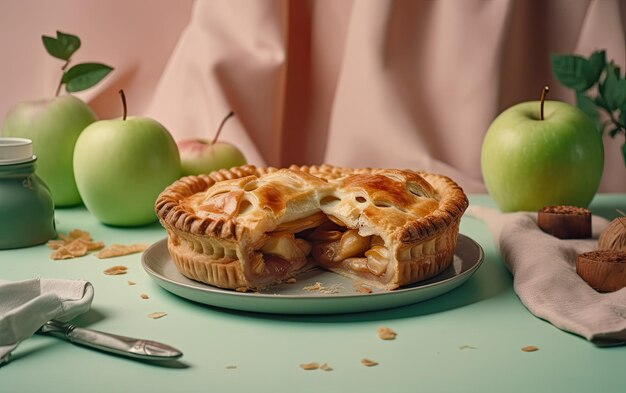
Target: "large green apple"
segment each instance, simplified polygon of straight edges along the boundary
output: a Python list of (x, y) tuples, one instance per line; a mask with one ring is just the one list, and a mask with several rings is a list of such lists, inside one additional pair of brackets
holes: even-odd
[(81, 199), (76, 185), (72, 162), (74, 149), (76, 141), (85, 127), (97, 120), (95, 115), (88, 105), (78, 98), (71, 95), (65, 95), (51, 99), (19, 103), (8, 112), (4, 120), (2, 135), (9, 137), (19, 137), (33, 140), (33, 151), (37, 158), (36, 174), (49, 186), (55, 206), (72, 206), (80, 203)]
[[(481, 160), (482, 173), (487, 189), (499, 208), (504, 212), (517, 211), (535, 211), (544, 206), (553, 205), (571, 205), (587, 207), (596, 193), (603, 172), (604, 156), (602, 139), (592, 121), (579, 109), (566, 103), (554, 101), (545, 101), (545, 110), (540, 110), (541, 102), (526, 102), (515, 105), (502, 112), (489, 127), (482, 145)], [(542, 120), (540, 113), (545, 113)]]
[(159, 193), (167, 186), (180, 177), (180, 162), (179, 153), (175, 142), (164, 126), (152, 119), (144, 117), (130, 117), (126, 119), (103, 120), (93, 123), (85, 129), (78, 139), (74, 153), (74, 167), (78, 188), (87, 209), (103, 223), (116, 226), (136, 226), (148, 224), (156, 220), (154, 204)]

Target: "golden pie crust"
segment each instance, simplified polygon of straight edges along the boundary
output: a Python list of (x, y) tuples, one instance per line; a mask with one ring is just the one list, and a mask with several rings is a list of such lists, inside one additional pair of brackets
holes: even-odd
[(184, 177), (166, 188), (158, 197), (155, 207), (159, 220), (167, 231), (169, 252), (178, 270), (188, 278), (219, 287), (240, 290), (257, 290), (289, 279), (313, 266), (318, 266), (374, 287), (391, 290), (432, 277), (449, 267), (453, 260), (460, 220), (468, 204), (467, 196), (456, 183), (442, 175), (405, 170), (364, 168), (354, 169), (329, 166), (294, 166), (282, 169), (247, 165), (204, 175)]

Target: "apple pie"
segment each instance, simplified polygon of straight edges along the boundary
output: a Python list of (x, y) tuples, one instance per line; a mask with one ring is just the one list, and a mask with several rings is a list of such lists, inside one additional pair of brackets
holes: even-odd
[(240, 290), (256, 290), (287, 280), (312, 267), (317, 266), (377, 288), (391, 290), (432, 277), (446, 269), (452, 262), (456, 245), (460, 219), (468, 205), (467, 197), (458, 185), (445, 176), (406, 170), (384, 169), (352, 169), (329, 166), (294, 166), (283, 169), (258, 167), (247, 165), (204, 175), (184, 177), (166, 188), (159, 196), (155, 205), (157, 214), (168, 235), (168, 250), (178, 270), (186, 277), (218, 287)]

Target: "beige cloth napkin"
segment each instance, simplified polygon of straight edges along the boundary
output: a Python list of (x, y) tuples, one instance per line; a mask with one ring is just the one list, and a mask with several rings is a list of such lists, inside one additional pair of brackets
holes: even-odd
[(89, 310), (94, 294), (93, 287), (89, 282), (81, 280), (71, 280), (36, 278), (22, 281), (12, 281), (0, 280), (0, 365), (8, 361), (11, 353), (23, 340), (31, 336), (46, 322), (53, 319), (65, 322)]
[(580, 253), (592, 250), (597, 247), (597, 237), (609, 222), (598, 216), (592, 216), (593, 239), (579, 240), (562, 240), (547, 234), (540, 230), (536, 224), (536, 213), (501, 213), (497, 210), (481, 206), (472, 205), (467, 211), (468, 215), (481, 219), (486, 223), (505, 262), (514, 277), (514, 290), (527, 309), (536, 316), (548, 321), (560, 329), (582, 336), (598, 345), (609, 345), (626, 343), (626, 288), (610, 293), (598, 293), (584, 282), (575, 272), (576, 256)]

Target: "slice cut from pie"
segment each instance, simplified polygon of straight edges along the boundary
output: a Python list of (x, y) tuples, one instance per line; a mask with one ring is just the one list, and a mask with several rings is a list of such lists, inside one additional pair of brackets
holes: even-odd
[(218, 287), (242, 290), (255, 290), (286, 280), (314, 265), (356, 279), (361, 283), (389, 290), (434, 276), (447, 268), (453, 260), (460, 219), (468, 204), (467, 198), (459, 186), (445, 176), (404, 170), (339, 168), (330, 166), (292, 167), (287, 169), (259, 168), (250, 165), (203, 175), (185, 177), (165, 189), (156, 200), (156, 212), (168, 235), (168, 249), (178, 270), (189, 278)]

